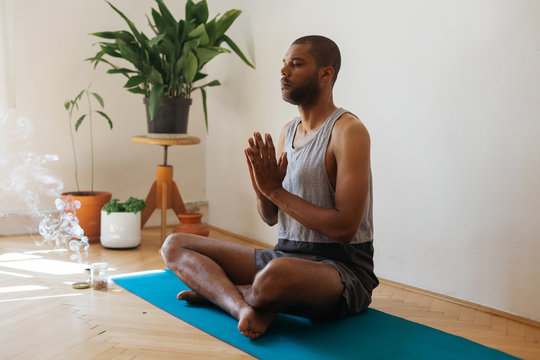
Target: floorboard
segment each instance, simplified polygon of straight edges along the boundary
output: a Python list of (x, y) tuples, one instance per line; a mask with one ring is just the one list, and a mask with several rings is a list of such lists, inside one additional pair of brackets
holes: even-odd
[[(0, 346), (2, 359), (170, 359), (177, 358), (200, 359), (253, 359), (249, 355), (169, 315), (112, 283), (106, 291), (72, 289), (71, 283), (88, 280), (88, 271), (74, 266), (68, 251), (35, 245), (33, 236), (2, 236), (0, 240)], [(397, 287), (383, 282), (374, 292), (372, 307), (376, 309), (442, 330), (506, 352), (524, 359), (540, 359), (540, 329), (524, 323)], [(164, 265), (158, 252), (161, 244), (159, 227), (142, 230), (142, 246), (133, 250), (111, 250), (92, 244), (84, 263), (108, 262), (111, 275), (146, 270), (163, 269)], [(213, 229), (210, 235), (223, 240), (250, 245), (249, 240)]]

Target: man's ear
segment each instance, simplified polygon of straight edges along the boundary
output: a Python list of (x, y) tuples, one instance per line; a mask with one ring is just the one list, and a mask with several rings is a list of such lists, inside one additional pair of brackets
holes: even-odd
[(322, 81), (332, 81), (334, 73), (334, 70), (332, 66), (327, 66), (325, 67), (321, 67), (319, 70), (319, 74)]

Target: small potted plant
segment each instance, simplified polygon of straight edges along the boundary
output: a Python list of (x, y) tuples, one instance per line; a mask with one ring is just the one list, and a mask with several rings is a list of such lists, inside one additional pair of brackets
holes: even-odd
[[(104, 108), (104, 100), (98, 93), (91, 91), (89, 86), (79, 92), (75, 98), (64, 103), (65, 108), (68, 113), (69, 121), (69, 128), (74, 161), (74, 173), (77, 190), (63, 193), (62, 198), (65, 202), (69, 202), (68, 197), (78, 201), (82, 204), (76, 212), (79, 223), (90, 243), (95, 243), (99, 242), (100, 234), (100, 211), (104, 204), (110, 200), (113, 195), (108, 191), (94, 191), (94, 167), (93, 122), (95, 113), (106, 120), (112, 130), (113, 123), (107, 114), (102, 111)], [(75, 145), (75, 141), (73, 130), (78, 131), (86, 118), (88, 121), (89, 136), (91, 177), (90, 182), (90, 190), (81, 190), (79, 185), (78, 168), (78, 158)], [(82, 103), (86, 103), (84, 110), (80, 107)], [(79, 116), (74, 125), (74, 116)], [(97, 111), (95, 107), (103, 109)]]
[(145, 202), (141, 199), (130, 197), (126, 202), (120, 203), (118, 199), (113, 199), (103, 206), (101, 213), (101, 245), (107, 248), (118, 249), (125, 249), (138, 247), (140, 243), (141, 213), (142, 209), (146, 206)]
[[(176, 20), (162, 0), (156, 0), (159, 9), (152, 9), (148, 22), (154, 34), (149, 36), (138, 30), (132, 21), (113, 5), (107, 1), (111, 8), (121, 16), (128, 25), (129, 30), (98, 32), (91, 34), (104, 40), (98, 42), (99, 50), (94, 57), (87, 59), (96, 66), (102, 62), (111, 67), (107, 73), (126, 75), (127, 81), (124, 86), (130, 92), (144, 95), (147, 112), (148, 136), (161, 137), (181, 137), (186, 134), (189, 109), (192, 101), (191, 93), (196, 90), (201, 90), (205, 122), (208, 130), (206, 98), (206, 88), (220, 85), (219, 80), (207, 81), (207, 75), (201, 71), (208, 62), (221, 53), (231, 53), (229, 49), (220, 46), (224, 42), (249, 66), (254, 68), (233, 40), (225, 34), (237, 17), (241, 14), (240, 10), (233, 9), (209, 20), (209, 13), (206, 0), (195, 3), (191, 0), (187, 0), (185, 7), (185, 19)], [(119, 58), (131, 64), (127, 67), (115, 64)], [(203, 79), (207, 83), (195, 85)]]

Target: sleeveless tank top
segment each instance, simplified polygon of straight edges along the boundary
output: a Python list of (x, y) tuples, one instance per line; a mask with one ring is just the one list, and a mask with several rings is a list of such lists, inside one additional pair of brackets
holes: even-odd
[[(325, 162), (327, 149), (334, 124), (340, 117), (349, 111), (339, 108), (332, 113), (318, 130), (315, 136), (305, 144), (297, 148), (292, 147), (297, 128), (301, 120), (300, 116), (294, 119), (287, 130), (283, 151), (287, 153), (288, 164), (287, 172), (282, 184), (284, 189), (312, 204), (327, 208), (335, 208), (335, 193), (328, 176)], [(280, 241), (292, 242), (323, 243), (338, 243), (331, 238), (306, 227), (283, 211), (278, 208), (278, 236)], [(356, 234), (350, 245), (371, 242), (373, 238), (372, 195), (372, 177), (370, 168), (369, 175), (369, 190), (361, 222)]]

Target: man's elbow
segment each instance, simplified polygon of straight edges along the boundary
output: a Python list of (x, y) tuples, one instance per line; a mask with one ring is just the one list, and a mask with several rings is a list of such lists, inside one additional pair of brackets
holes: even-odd
[(354, 226), (345, 227), (343, 226), (336, 229), (333, 238), (340, 243), (345, 244), (349, 244), (355, 238), (358, 228), (357, 226), (353, 227)]
[(277, 216), (273, 217), (263, 217), (263, 220), (267, 225), (272, 226), (273, 226), (277, 224), (278, 220)]

